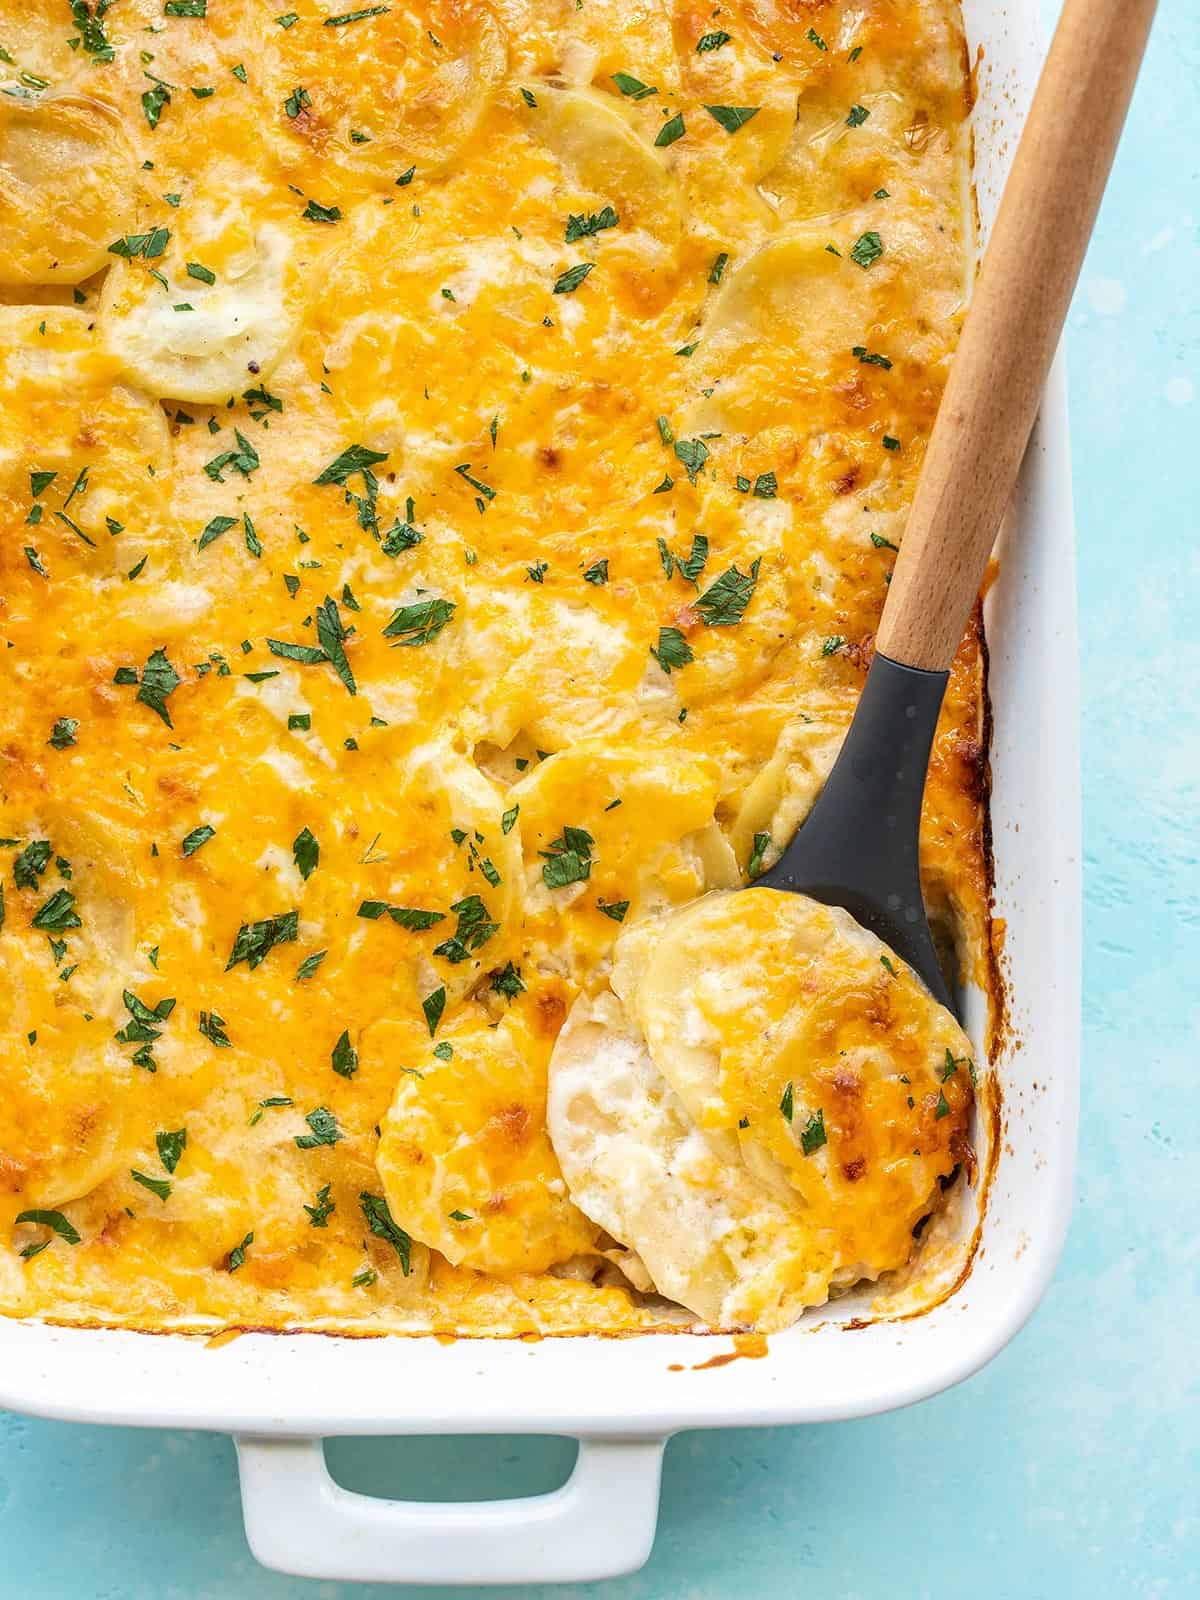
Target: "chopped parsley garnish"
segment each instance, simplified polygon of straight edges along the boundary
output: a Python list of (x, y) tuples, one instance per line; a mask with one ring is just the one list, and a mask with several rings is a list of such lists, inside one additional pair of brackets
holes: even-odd
[(631, 74), (622, 71), (612, 74), (612, 80), (623, 95), (637, 101), (656, 95), (658, 89), (647, 85)]
[(216, 284), (216, 274), (206, 266), (197, 262), (187, 262), (186, 267), (187, 276), (210, 286)]
[(380, 4), (324, 19), (324, 25), (330, 27), (339, 27), (387, 13), (392, 7)]
[(326, 957), (328, 952), (323, 950), (312, 954), (303, 960), (296, 971), (296, 981), (303, 981), (312, 976), (318, 969)]
[(547, 851), (538, 852), (545, 859), (541, 874), (546, 887), (553, 889), (584, 881), (590, 876), (594, 839), (586, 830), (565, 825), (560, 837), (554, 840)]
[(722, 251), (715, 258), (708, 274), (708, 282), (713, 285), (719, 285), (729, 260), (729, 253)]
[(878, 533), (872, 532), (870, 538), (872, 545), (876, 548), (885, 548), (893, 551), (898, 552), (899, 546)]
[(875, 365), (885, 370), (890, 370), (893, 365), (892, 361), (884, 355), (871, 352), (864, 346), (854, 346), (851, 353), (863, 364)]
[(331, 1062), (333, 1070), (338, 1075), (348, 1079), (354, 1075), (359, 1063), (358, 1053), (351, 1043), (348, 1030), (343, 1030), (331, 1051)]
[(731, 39), (731, 35), (723, 30), (716, 30), (700, 37), (696, 45), (696, 52), (700, 54), (709, 53), (717, 50)]
[(216, 830), (208, 824), (202, 824), (187, 834), (181, 842), (181, 850), (184, 857), (190, 857), (215, 835)]
[(594, 269), (596, 263), (588, 262), (582, 262), (566, 270), (557, 278), (553, 287), (553, 293), (557, 295), (566, 294), (575, 292)]
[(880, 963), (890, 975), (894, 978), (898, 976), (896, 968), (890, 958), (887, 954), (881, 954), (880, 959)]
[(817, 1109), (801, 1132), (801, 1147), (804, 1154), (808, 1156), (827, 1144), (827, 1135), (823, 1117), (823, 1109)]
[(747, 877), (754, 880), (761, 872), (766, 853), (773, 843), (770, 832), (756, 832), (753, 839), (751, 854), (747, 863)]
[(247, 1250), (254, 1240), (254, 1231), (248, 1231), (238, 1245), (231, 1249), (226, 1258), (226, 1270), (232, 1274), (238, 1270), (244, 1265)]
[(324, 1145), (332, 1146), (344, 1137), (333, 1114), (326, 1107), (318, 1107), (306, 1115), (305, 1120), (311, 1130), (308, 1135), (294, 1137), (295, 1144), (301, 1149), (309, 1149)]
[(583, 577), (585, 582), (597, 586), (606, 584), (609, 580), (609, 566), (608, 559), (604, 558), (594, 563), (584, 571)]
[(306, 881), (319, 863), (320, 853), (319, 843), (308, 828), (304, 827), (298, 834), (293, 842), (293, 859), (302, 879)]
[(359, 1200), (364, 1218), (371, 1233), (391, 1245), (399, 1258), (405, 1276), (409, 1275), (410, 1267), (411, 1240), (408, 1234), (394, 1222), (385, 1197), (360, 1191)]
[(107, 247), (109, 252), (130, 260), (140, 256), (144, 259), (154, 259), (164, 254), (170, 238), (170, 230), (160, 226), (144, 234), (124, 236), (115, 241)]
[(597, 901), (597, 907), (602, 913), (617, 923), (623, 922), (629, 908), (630, 902), (626, 901), (610, 902)]
[(317, 487), (332, 484), (344, 485), (350, 476), (357, 472), (364, 472), (387, 461), (389, 453), (376, 451), (362, 444), (353, 444), (340, 453), (313, 481)]
[(310, 1206), (306, 1204), (302, 1207), (308, 1215), (311, 1227), (326, 1228), (329, 1217), (336, 1211), (336, 1204), (331, 1198), (331, 1184), (326, 1183), (317, 1192), (314, 1205)]
[(675, 571), (695, 587), (708, 559), (709, 543), (705, 535), (697, 534), (693, 536), (690, 554), (686, 559), (672, 553), (662, 537), (658, 537), (657, 544), (661, 563), (665, 574), (669, 580)]
[(74, 909), (75, 899), (71, 892), (60, 888), (53, 893), (39, 909), (32, 919), (32, 927), (50, 933), (60, 933), (81, 927), (83, 923)]
[(454, 934), (434, 948), (433, 955), (442, 957), (452, 964), (459, 964), (467, 960), (485, 944), (499, 930), (499, 924), (490, 920), (490, 914), (481, 898), (472, 894), (453, 904), (450, 909), (458, 918)]
[(136, 699), (154, 711), (169, 727), (173, 727), (165, 702), (182, 681), (170, 663), (164, 651), (160, 648), (152, 652), (141, 672), (140, 678), (135, 668), (118, 668), (113, 683), (128, 684), (141, 683)]
[(199, 1014), (198, 1031), (217, 1048), (231, 1048), (231, 1042), (225, 1030), (225, 1020), (218, 1013), (201, 1010)]
[(16, 1224), (33, 1223), (46, 1226), (70, 1245), (76, 1245), (81, 1242), (81, 1236), (61, 1211), (46, 1209), (30, 1209), (20, 1212), (15, 1219)]
[(661, 148), (668, 147), (684, 136), (686, 129), (683, 113), (679, 112), (672, 116), (661, 128), (654, 142), (656, 147)]
[(187, 1131), (185, 1127), (177, 1130), (166, 1130), (157, 1132), (155, 1136), (156, 1146), (161, 1164), (169, 1174), (174, 1174), (187, 1144)]
[(288, 912), (240, 926), (225, 970), (228, 971), (241, 962), (245, 962), (250, 970), (257, 968), (272, 949), (285, 943), (295, 942), (298, 936), (298, 910)]
[(783, 1092), (779, 1107), (782, 1115), (791, 1123), (794, 1112), (794, 1094), (793, 1083), (789, 1080)]
[(741, 573), (735, 565), (722, 574), (694, 603), (706, 627), (731, 626), (740, 622), (754, 594), (761, 558), (755, 558), (746, 574)]
[(166, 85), (156, 81), (151, 88), (142, 93), (141, 102), (146, 120), (151, 130), (155, 130), (161, 119), (162, 112), (171, 102), (171, 94)]
[(288, 118), (294, 120), (302, 111), (311, 107), (311, 98), (306, 88), (297, 85), (285, 99), (284, 106), (285, 112)]
[(310, 197), (301, 215), (303, 219), (317, 222), (333, 224), (340, 220), (342, 216), (341, 208), (336, 205), (326, 207)]
[(501, 829), (503, 835), (507, 835), (515, 824), (519, 814), (519, 804), (515, 804), (512, 808), (503, 813), (501, 819)]
[(699, 474), (703, 469), (709, 455), (708, 447), (702, 439), (675, 439), (673, 443), (674, 453), (686, 469), (689, 482), (695, 484)]
[(868, 118), (870, 114), (869, 109), (859, 104), (855, 104), (851, 107), (846, 119), (846, 125), (852, 127), (861, 126)]
[(823, 38), (816, 32), (815, 28), (810, 27), (807, 34), (808, 40), (816, 46), (816, 48), (823, 52), (827, 50), (827, 45)]
[(718, 105), (707, 105), (703, 108), (730, 134), (736, 132), (758, 114), (760, 107), (745, 107)]
[(210, 520), (201, 533), (197, 545), (197, 552), (202, 551), (236, 524), (237, 518), (226, 515), (217, 515)]
[(73, 23), (79, 30), (79, 43), (85, 54), (93, 56), (98, 64), (107, 64), (115, 59), (115, 51), (104, 31), (103, 18), (115, 0), (95, 0), (94, 6), (88, 4), (88, 0), (70, 0), (70, 9)]
[(163, 1202), (167, 1200), (171, 1193), (172, 1186), (169, 1180), (153, 1178), (135, 1169), (130, 1169), (129, 1175), (134, 1181), (154, 1194)]
[(845, 638), (840, 635), (834, 635), (826, 638), (823, 642), (821, 652), (822, 657), (827, 658), (839, 652), (845, 645)]
[(949, 1115), (951, 1109), (943, 1091), (939, 1090), (938, 1098), (936, 1103), (935, 1112), (935, 1120), (940, 1120)]
[(850, 251), (850, 258), (864, 269), (868, 269), (885, 253), (880, 234), (872, 230), (861, 235)]
[[(235, 427), (236, 449), (223, 452), (204, 464), (204, 472), (215, 482), (224, 484), (223, 472), (229, 468), (248, 478), (260, 465), (260, 459), (254, 445)], [(227, 525), (232, 525), (232, 518)]]
[(678, 628), (668, 626), (660, 627), (657, 646), (651, 646), (650, 653), (658, 663), (663, 672), (669, 676), (673, 670), (677, 670), (694, 661), (694, 653), (686, 638)]
[(452, 618), (456, 609), (455, 603), (439, 596), (398, 608), (383, 631), (384, 637), (394, 639), (400, 646), (423, 646), (435, 638)]
[(430, 1037), (434, 1036), (446, 1005), (446, 991), (444, 986), (439, 986), (422, 1000), (422, 1009)]
[(611, 205), (605, 205), (599, 213), (581, 214), (569, 214), (565, 234), (565, 242), (570, 243), (586, 237), (593, 236), (604, 230), (618, 227), (619, 219), (617, 213)]
[(52, 843), (48, 840), (34, 840), (23, 848), (14, 859), (13, 866), (14, 881), (18, 888), (38, 888), (38, 877), (46, 871), (53, 851)]
[(510, 959), (503, 969), (493, 973), (490, 986), (493, 991), (506, 997), (510, 1003), (519, 994), (526, 991), (526, 986), (521, 978), (519, 970)]

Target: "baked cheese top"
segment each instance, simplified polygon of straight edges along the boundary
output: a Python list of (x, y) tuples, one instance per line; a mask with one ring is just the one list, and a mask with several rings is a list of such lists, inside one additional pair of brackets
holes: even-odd
[[(966, 60), (956, 0), (423, 0), (338, 11), (338, 1), (0, 0), (0, 883), (0, 1311), (149, 1327), (252, 1326), (505, 1333), (638, 1328), (672, 1321), (617, 1237), (575, 1200), (546, 1125), (547, 1063), (571, 1004), (603, 993), (622, 930), (753, 878), (807, 814), (850, 719), (964, 307), (970, 245)], [(967, 968), (987, 939), (982, 652), (973, 622), (955, 664), (926, 797), (926, 899)], [(854, 1261), (893, 1260), (866, 1237)]]

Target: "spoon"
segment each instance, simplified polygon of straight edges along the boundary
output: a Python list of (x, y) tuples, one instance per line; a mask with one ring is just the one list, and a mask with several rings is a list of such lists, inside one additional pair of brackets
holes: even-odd
[(1014, 160), (931, 438), (876, 637), (872, 665), (839, 756), (814, 807), (778, 861), (756, 883), (842, 906), (913, 967), (939, 1002), (956, 1009), (931, 936), (920, 887), (918, 844), (921, 807), (930, 751), (952, 661), (1016, 480), (1106, 183), (1154, 16), (1156, 0), (1066, 0)]

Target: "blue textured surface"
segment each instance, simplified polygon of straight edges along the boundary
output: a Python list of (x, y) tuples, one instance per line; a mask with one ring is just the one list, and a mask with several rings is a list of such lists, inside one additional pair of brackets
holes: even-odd
[[(1086, 865), (1085, 1054), (1080, 1178), (1075, 1220), (1063, 1265), (1036, 1319), (985, 1372), (953, 1392), (905, 1413), (833, 1427), (680, 1436), (668, 1449), (659, 1537), (650, 1566), (630, 1580), (538, 1595), (653, 1600), (802, 1597), (806, 1600), (1018, 1600), (1200, 1596), (1200, 1305), (1196, 1289), (1200, 1221), (1200, 1093), (1196, 1073), (1200, 786), (1200, 568), (1195, 489), (1200, 359), (1200, 10), (1193, 0), (1163, 0), (1157, 35), (1069, 328), (1083, 644)], [(364, 1600), (448, 1592), (302, 1583), (257, 1569), (243, 1540), (232, 1446), (224, 1438), (48, 1424), (0, 1414), (0, 1594), (52, 1600)], [(355, 1487), (451, 1496), (504, 1480), (504, 1492), (550, 1487), (570, 1455), (561, 1441), (343, 1442), (331, 1456), (339, 1476)]]

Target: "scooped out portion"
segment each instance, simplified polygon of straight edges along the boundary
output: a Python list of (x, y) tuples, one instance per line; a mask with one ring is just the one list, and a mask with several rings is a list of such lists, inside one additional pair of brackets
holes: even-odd
[(971, 1044), (951, 1014), (933, 999), (916, 975), (844, 910), (767, 888), (709, 894), (676, 912), (631, 926), (617, 942), (610, 979), (600, 991), (580, 995), (560, 1035), (550, 1063), (547, 1124), (574, 1204), (640, 1259), (656, 1289), (715, 1327), (779, 1329), (838, 1290), (905, 1265), (914, 1249), (913, 1227), (938, 1206), (950, 1174), (973, 1159), (968, 1134), (975, 1076)]

